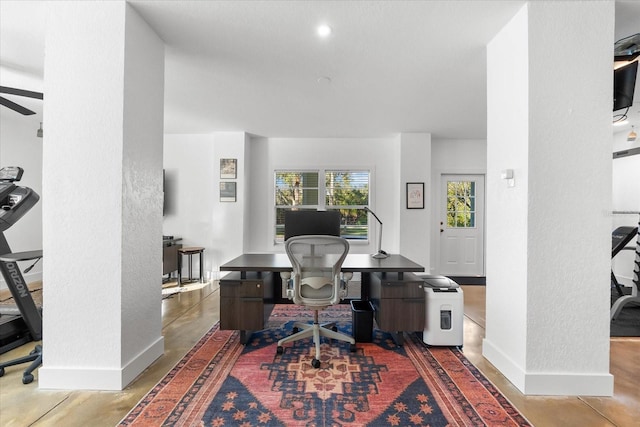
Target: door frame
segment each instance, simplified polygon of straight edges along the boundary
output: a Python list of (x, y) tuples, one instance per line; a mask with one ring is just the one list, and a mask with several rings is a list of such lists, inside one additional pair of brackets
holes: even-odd
[(432, 245), (432, 253), (436, 255), (433, 258), (435, 272), (432, 274), (442, 274), (440, 271), (440, 229), (441, 213), (443, 209), (444, 197), (442, 193), (443, 181), (443, 177), (452, 175), (469, 176), (482, 176), (484, 183), (484, 190), (482, 194), (483, 202), (483, 212), (482, 225), (483, 229), (482, 238), (482, 249), (483, 255), (482, 276), (477, 276), (482, 278), (486, 277), (486, 210), (487, 178), (486, 171), (472, 170), (440, 170), (436, 172), (436, 179), (432, 188), (436, 191), (437, 197), (434, 198)]

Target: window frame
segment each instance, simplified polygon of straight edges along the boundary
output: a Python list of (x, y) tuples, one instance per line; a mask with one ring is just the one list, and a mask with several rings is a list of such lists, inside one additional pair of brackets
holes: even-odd
[[(292, 205), (277, 205), (277, 194), (279, 190), (278, 182), (278, 174), (289, 173), (318, 173), (318, 199), (315, 204), (295, 205), (302, 209), (329, 210), (336, 210), (353, 209), (365, 211), (363, 208), (372, 206), (372, 196), (373, 194), (372, 185), (374, 173), (372, 168), (368, 167), (330, 167), (296, 168), (286, 167), (286, 168), (273, 168), (273, 190), (271, 202), (273, 204), (272, 219), (270, 226), (274, 244), (278, 245), (285, 243), (283, 237), (279, 237), (277, 232), (278, 224), (278, 209), (290, 209)], [(366, 173), (368, 181), (367, 183), (368, 193), (367, 195), (368, 203), (360, 205), (326, 205), (327, 190), (326, 179), (328, 172)], [(352, 244), (368, 244), (371, 240), (372, 224), (367, 213), (365, 213), (366, 221), (366, 232), (363, 238), (359, 238), (344, 236)], [(341, 234), (345, 227), (345, 225), (341, 225)]]

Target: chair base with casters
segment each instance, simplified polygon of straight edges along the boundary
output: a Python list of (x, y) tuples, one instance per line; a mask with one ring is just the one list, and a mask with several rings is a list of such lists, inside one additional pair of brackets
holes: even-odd
[(293, 328), (293, 334), (278, 341), (277, 354), (284, 354), (284, 349), (283, 344), (296, 341), (310, 337), (312, 337), (315, 348), (315, 356), (311, 363), (314, 368), (319, 368), (321, 364), (320, 358), (321, 354), (320, 346), (322, 337), (333, 339), (350, 343), (350, 352), (356, 352), (355, 339), (345, 334), (338, 332), (334, 322), (319, 324), (319, 311), (314, 310), (314, 319), (312, 324), (301, 322), (295, 322)]
[(277, 354), (284, 354), (283, 344), (311, 337), (315, 347), (315, 356), (312, 361), (312, 366), (318, 369), (321, 365), (321, 337), (350, 343), (350, 351), (355, 352), (355, 339), (348, 335), (338, 332), (334, 323), (320, 325), (319, 320), (319, 312), (330, 306), (338, 304), (347, 294), (347, 285), (352, 273), (341, 273), (341, 267), (349, 249), (349, 243), (344, 239), (336, 236), (314, 235), (302, 235), (291, 237), (285, 241), (285, 250), (292, 264), (293, 273), (285, 272), (280, 273), (283, 280), (283, 295), (292, 300), (296, 304), (307, 308), (313, 311), (313, 324), (308, 324), (300, 322), (295, 322), (293, 334), (278, 341)]
[(0, 378), (4, 375), (6, 367), (32, 362), (27, 369), (23, 372), (23, 376), (22, 380), (23, 384), (27, 384), (31, 383), (34, 379), (32, 372), (39, 367), (42, 363), (42, 345), (36, 345), (34, 349), (26, 356), (2, 363), (0, 363)]

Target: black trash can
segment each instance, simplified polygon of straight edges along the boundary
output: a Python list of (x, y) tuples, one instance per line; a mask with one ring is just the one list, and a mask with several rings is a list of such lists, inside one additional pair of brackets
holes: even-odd
[(351, 300), (352, 316), (353, 336), (356, 342), (372, 342), (373, 328), (374, 306), (369, 300)]

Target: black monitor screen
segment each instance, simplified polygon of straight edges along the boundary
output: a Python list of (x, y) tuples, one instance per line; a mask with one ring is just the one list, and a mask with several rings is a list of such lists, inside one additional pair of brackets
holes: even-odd
[(615, 111), (632, 106), (634, 96), (636, 79), (638, 67), (638, 62), (634, 60), (634, 62), (614, 70), (614, 80), (613, 111)]
[(326, 211), (299, 210), (299, 211), (285, 211), (284, 222), (285, 228), (284, 232), (286, 241), (290, 237), (302, 235), (325, 235), (340, 236), (340, 212), (336, 210)]

